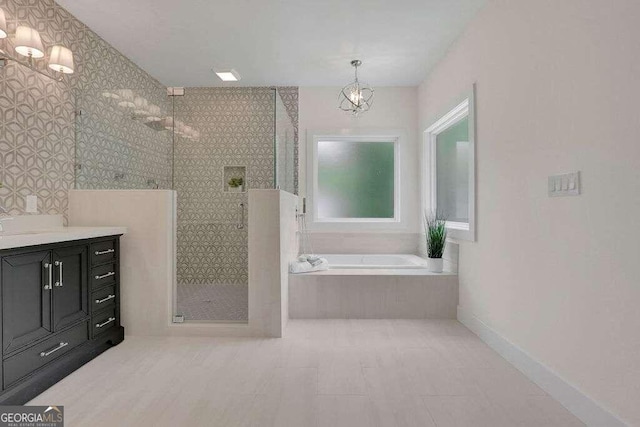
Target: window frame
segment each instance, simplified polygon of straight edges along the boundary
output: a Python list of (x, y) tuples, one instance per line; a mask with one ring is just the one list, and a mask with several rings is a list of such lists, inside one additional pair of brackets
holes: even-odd
[[(401, 183), (401, 161), (404, 132), (391, 130), (387, 131), (364, 131), (343, 130), (339, 131), (312, 131), (308, 133), (307, 160), (307, 195), (308, 213), (311, 218), (309, 229), (320, 231), (341, 231), (346, 230), (353, 231), (395, 229), (404, 228), (401, 209), (402, 204)], [(394, 218), (319, 218), (317, 204), (315, 200), (318, 193), (318, 145), (319, 141), (340, 141), (363, 142), (388, 142), (394, 144)]]
[(425, 181), (423, 185), (424, 191), (425, 211), (437, 211), (437, 163), (436, 152), (437, 136), (468, 116), (469, 136), (469, 166), (468, 174), (469, 178), (468, 189), (469, 223), (448, 221), (446, 225), (450, 238), (468, 241), (476, 241), (476, 177), (475, 173), (476, 165), (475, 101), (475, 84), (469, 93), (465, 95), (463, 99), (436, 120), (424, 131), (423, 148), (424, 155), (423, 168), (429, 167), (428, 172), (424, 173)]

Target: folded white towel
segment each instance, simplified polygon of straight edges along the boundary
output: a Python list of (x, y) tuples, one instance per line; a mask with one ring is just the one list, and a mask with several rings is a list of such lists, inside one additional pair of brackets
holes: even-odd
[(289, 266), (289, 271), (294, 274), (310, 272), (327, 270), (329, 269), (329, 265), (328, 261), (324, 258), (320, 258), (320, 262), (314, 265), (307, 261), (292, 261)]

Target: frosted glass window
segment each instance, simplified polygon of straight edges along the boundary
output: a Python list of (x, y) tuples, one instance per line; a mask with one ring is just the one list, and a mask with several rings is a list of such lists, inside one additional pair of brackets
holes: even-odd
[(469, 223), (469, 168), (470, 154), (469, 131), (469, 121), (468, 116), (440, 133), (436, 137), (436, 174), (437, 210), (446, 216), (448, 221), (465, 223)]
[(395, 157), (395, 142), (337, 141), (320, 141), (317, 145), (318, 185), (317, 204), (318, 220), (342, 218), (349, 219), (394, 219)]
[(429, 181), (425, 183), (425, 210), (446, 216), (449, 234), (452, 238), (471, 241), (476, 240), (475, 211), (475, 194), (476, 190), (475, 175), (475, 86), (473, 86), (468, 97), (434, 122), (425, 131), (424, 166), (428, 169), (424, 176)]

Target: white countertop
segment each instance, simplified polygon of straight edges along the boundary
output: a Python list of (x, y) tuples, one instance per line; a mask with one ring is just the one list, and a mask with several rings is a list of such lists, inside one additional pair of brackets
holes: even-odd
[(9, 231), (5, 232), (0, 232), (0, 250), (7, 249), (39, 245), (51, 243), (70, 241), (125, 234), (127, 231), (127, 227), (120, 227), (111, 226), (107, 227), (54, 227), (40, 230), (13, 232)]

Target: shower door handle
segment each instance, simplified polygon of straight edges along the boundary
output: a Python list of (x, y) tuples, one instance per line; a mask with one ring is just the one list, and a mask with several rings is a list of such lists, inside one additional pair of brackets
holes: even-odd
[(238, 206), (239, 208), (239, 220), (237, 225), (237, 229), (243, 229), (244, 227), (244, 203), (240, 202)]

